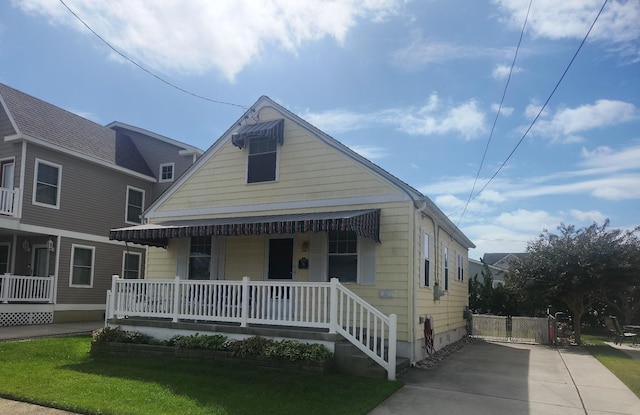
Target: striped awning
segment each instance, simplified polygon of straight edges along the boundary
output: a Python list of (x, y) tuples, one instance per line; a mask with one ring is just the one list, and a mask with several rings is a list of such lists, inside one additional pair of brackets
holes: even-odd
[(310, 213), (270, 216), (260, 216), (165, 222), (114, 229), (110, 231), (109, 239), (152, 246), (167, 247), (169, 239), (197, 236), (229, 236), (275, 234), (288, 234), (310, 232), (327, 232), (332, 230), (353, 231), (358, 235), (380, 242), (379, 235), (380, 213), (379, 209), (367, 210)]
[(232, 144), (242, 149), (247, 145), (249, 139), (253, 137), (265, 137), (275, 139), (281, 146), (283, 143), (284, 123), (284, 119), (279, 119), (260, 123), (242, 126), (237, 132), (232, 135)]

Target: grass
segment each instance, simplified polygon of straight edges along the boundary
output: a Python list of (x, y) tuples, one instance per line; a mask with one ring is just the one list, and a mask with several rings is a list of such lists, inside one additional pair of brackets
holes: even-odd
[(622, 351), (605, 344), (606, 336), (592, 335), (582, 335), (582, 340), (587, 344), (585, 347), (589, 352), (626, 385), (636, 396), (640, 397), (640, 360), (634, 359)]
[(0, 396), (86, 414), (216, 414), (324, 414), (329, 413), (352, 414), (365, 414), (401, 387), (401, 383), (333, 374), (322, 374), (273, 370), (156, 358), (140, 358), (94, 357), (89, 356), (90, 337), (78, 336), (15, 342), (0, 342), (0, 371), (2, 378), (0, 385)]

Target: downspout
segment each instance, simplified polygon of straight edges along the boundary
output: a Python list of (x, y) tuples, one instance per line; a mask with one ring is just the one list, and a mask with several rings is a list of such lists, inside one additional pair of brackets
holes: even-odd
[[(412, 325), (411, 336), (411, 351), (412, 349), (411, 365), (415, 364), (416, 360), (416, 331), (415, 324), (417, 317), (417, 288), (419, 285), (419, 281), (416, 281), (415, 266), (415, 248), (418, 244), (418, 238), (421, 237), (420, 232), (416, 232), (417, 218), (418, 214), (420, 214), (427, 208), (427, 201), (423, 200), (422, 206), (416, 208), (413, 217), (413, 224), (414, 242), (413, 246), (414, 258), (412, 266), (412, 271), (413, 277), (411, 278), (412, 304), (413, 306), (411, 312)], [(414, 201), (414, 208), (415, 206), (415, 199)]]

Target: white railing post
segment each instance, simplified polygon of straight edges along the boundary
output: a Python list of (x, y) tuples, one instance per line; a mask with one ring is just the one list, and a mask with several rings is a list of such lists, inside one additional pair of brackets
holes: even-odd
[(242, 280), (241, 309), (241, 327), (247, 327), (248, 320), (249, 316), (249, 302), (250, 296), (249, 289), (250, 291), (249, 283), (250, 279), (248, 276), (244, 276)]
[(10, 277), (9, 279), (9, 274), (5, 274), (2, 278), (2, 283), (0, 288), (2, 288), (0, 290), (2, 294), (0, 297), (0, 301), (3, 303), (8, 303), (9, 293), (9, 283)]
[(396, 370), (397, 338), (397, 314), (390, 314), (389, 317), (388, 353), (388, 380), (395, 380), (396, 376)]
[(174, 310), (172, 322), (178, 322), (178, 318), (180, 311), (180, 277), (176, 275), (174, 285), (174, 293), (173, 304)]
[(329, 333), (335, 334), (337, 330), (338, 304), (338, 292), (337, 294), (338, 286), (338, 278), (331, 278), (330, 283), (330, 290), (329, 321)]
[(106, 319), (114, 318), (115, 314), (115, 309), (117, 293), (118, 293), (117, 288), (117, 284), (119, 277), (118, 275), (112, 275), (112, 283), (111, 294), (107, 296), (107, 302)]

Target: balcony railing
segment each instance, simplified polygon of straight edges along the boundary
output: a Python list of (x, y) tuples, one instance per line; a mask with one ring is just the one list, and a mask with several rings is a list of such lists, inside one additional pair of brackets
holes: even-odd
[(16, 210), (16, 206), (19, 199), (19, 188), (12, 189), (6, 188), (0, 188), (0, 215), (15, 216)]
[(51, 303), (53, 300), (54, 277), (48, 277), (22, 276), (15, 275), (5, 274), (0, 276), (0, 303), (18, 302), (25, 303)]
[(327, 283), (312, 283), (269, 281), (251, 281), (247, 276), (241, 281), (203, 281), (183, 280), (178, 277), (173, 280), (129, 280), (113, 276), (112, 288), (107, 295), (107, 318), (122, 317), (151, 317), (171, 319), (175, 322), (185, 320), (236, 323), (243, 327), (252, 324), (326, 329), (331, 333), (339, 333), (388, 371), (388, 379), (395, 379), (397, 318), (394, 313), (387, 317), (334, 279)]

